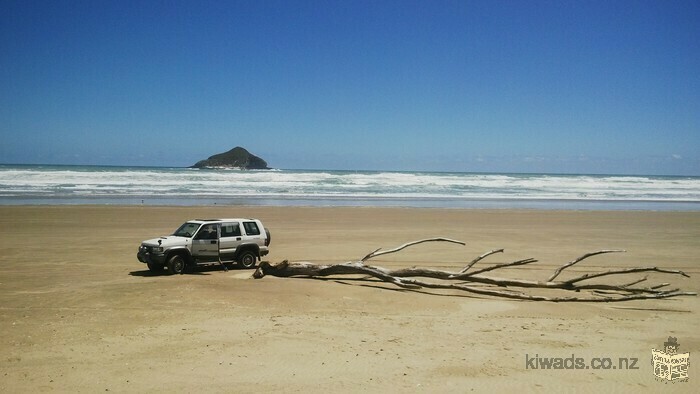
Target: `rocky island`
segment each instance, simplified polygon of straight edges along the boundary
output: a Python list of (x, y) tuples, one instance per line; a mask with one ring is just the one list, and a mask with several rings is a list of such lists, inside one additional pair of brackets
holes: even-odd
[(236, 147), (226, 152), (214, 155), (205, 160), (201, 160), (189, 168), (197, 168), (201, 169), (214, 168), (239, 169), (247, 170), (254, 169), (270, 169), (267, 165), (266, 161), (259, 157), (252, 154), (242, 147)]

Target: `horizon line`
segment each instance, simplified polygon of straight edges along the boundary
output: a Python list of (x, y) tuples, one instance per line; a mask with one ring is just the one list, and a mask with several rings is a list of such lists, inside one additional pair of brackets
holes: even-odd
[(148, 165), (99, 164), (67, 164), (45, 163), (0, 163), (0, 166), (38, 166), (75, 167), (99, 167), (122, 168), (150, 168), (173, 169), (185, 169), (211, 171), (223, 170), (224, 171), (253, 171), (257, 172), (272, 171), (313, 171), (364, 172), (414, 173), (460, 174), (491, 175), (543, 175), (566, 176), (602, 176), (659, 177), (694, 178), (700, 178), (700, 174), (693, 175), (669, 174), (620, 173), (614, 173), (592, 172), (588, 173), (582, 172), (526, 172), (500, 171), (465, 171), (443, 170), (401, 170), (379, 169), (357, 169), (301, 168), (285, 168), (271, 167), (267, 169), (217, 168), (195, 168), (188, 166)]

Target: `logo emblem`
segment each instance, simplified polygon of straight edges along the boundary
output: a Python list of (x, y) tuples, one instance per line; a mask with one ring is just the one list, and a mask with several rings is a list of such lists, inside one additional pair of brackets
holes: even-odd
[(689, 358), (689, 353), (677, 353), (680, 346), (675, 337), (668, 337), (668, 340), (663, 345), (663, 350), (652, 349), (652, 363), (655, 376), (659, 379), (665, 381), (677, 381), (688, 380)]

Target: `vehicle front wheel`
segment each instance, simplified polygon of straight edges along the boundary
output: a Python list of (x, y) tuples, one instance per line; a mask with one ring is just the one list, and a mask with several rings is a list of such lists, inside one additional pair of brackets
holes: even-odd
[(257, 258), (256, 254), (251, 251), (245, 251), (239, 255), (237, 260), (241, 267), (247, 269), (254, 268), (256, 263)]
[(183, 274), (184, 272), (186, 263), (184, 258), (180, 255), (173, 255), (168, 261), (167, 266), (169, 274)]

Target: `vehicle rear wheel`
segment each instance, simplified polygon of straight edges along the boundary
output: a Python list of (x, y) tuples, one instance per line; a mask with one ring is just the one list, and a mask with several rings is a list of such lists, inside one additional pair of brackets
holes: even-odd
[(257, 258), (256, 254), (251, 251), (245, 251), (239, 255), (237, 261), (242, 268), (251, 269), (249, 268), (254, 268), (256, 263)]
[(161, 265), (148, 262), (147, 265), (150, 271), (155, 273), (159, 273), (162, 272), (164, 267)]
[(186, 263), (184, 258), (180, 255), (176, 254), (171, 257), (168, 261), (167, 267), (170, 274), (183, 274), (184, 272)]

